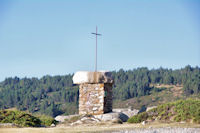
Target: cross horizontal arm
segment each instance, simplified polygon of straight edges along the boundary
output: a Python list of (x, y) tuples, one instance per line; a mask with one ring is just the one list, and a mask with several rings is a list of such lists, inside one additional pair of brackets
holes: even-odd
[(90, 33), (96, 35), (102, 35), (100, 34), (94, 33)]

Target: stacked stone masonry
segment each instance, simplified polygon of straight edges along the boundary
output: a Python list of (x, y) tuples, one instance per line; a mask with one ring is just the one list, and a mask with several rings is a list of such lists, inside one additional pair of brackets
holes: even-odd
[(79, 84), (79, 113), (80, 115), (85, 114), (89, 114), (96, 115), (112, 112), (112, 88), (113, 80), (111, 77), (111, 73), (109, 72), (96, 72), (78, 71), (80, 72), (76, 72), (73, 77), (73, 83), (75, 84)]
[(106, 83), (104, 84), (100, 83), (98, 84), (80, 84), (79, 95), (79, 114), (88, 114), (97, 115), (105, 113), (112, 112), (112, 84)]

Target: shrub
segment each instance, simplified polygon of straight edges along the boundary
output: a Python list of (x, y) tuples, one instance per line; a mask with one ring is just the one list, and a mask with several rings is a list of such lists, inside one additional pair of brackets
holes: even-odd
[(13, 123), (20, 126), (25, 127), (40, 127), (41, 125), (44, 126), (50, 126), (52, 124), (57, 124), (57, 121), (53, 118), (49, 116), (42, 115), (38, 115), (34, 116), (28, 113), (16, 110), (0, 110), (0, 123)]
[(55, 125), (59, 122), (57, 121), (53, 118), (51, 116), (41, 115), (37, 115), (37, 116), (41, 121), (41, 125), (46, 126), (51, 126), (51, 124), (55, 124)]
[(143, 112), (130, 118), (128, 120), (129, 123), (139, 123), (147, 119), (148, 117), (148, 116), (147, 112)]
[[(148, 111), (148, 112), (141, 113), (135, 116), (131, 117), (128, 121), (128, 122), (133, 123), (138, 123), (140, 122), (148, 119), (155, 120), (155, 118), (159, 117), (160, 120), (167, 121), (174, 121), (178, 122), (183, 121), (188, 121), (188, 122), (192, 120), (192, 121), (196, 123), (200, 123), (200, 100), (186, 99), (188, 100), (181, 100), (174, 102), (163, 104), (159, 106), (158, 107)], [(174, 118), (173, 120), (169, 118)]]
[(0, 110), (0, 123), (13, 123), (20, 126), (31, 127), (39, 127), (41, 124), (41, 120), (36, 117), (31, 115), (27, 113), (16, 110)]

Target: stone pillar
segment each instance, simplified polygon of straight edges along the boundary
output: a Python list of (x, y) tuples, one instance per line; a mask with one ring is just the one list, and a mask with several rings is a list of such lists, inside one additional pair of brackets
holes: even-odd
[(109, 72), (89, 72), (81, 71), (74, 74), (73, 80), (74, 84), (79, 84), (79, 113), (80, 115), (85, 114), (89, 114), (96, 115), (112, 112), (112, 87), (113, 81), (111, 77), (111, 73)]

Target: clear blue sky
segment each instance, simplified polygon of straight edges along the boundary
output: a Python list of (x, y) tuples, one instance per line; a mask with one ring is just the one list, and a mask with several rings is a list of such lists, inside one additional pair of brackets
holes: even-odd
[(158, 68), (161, 66), (165, 68), (181, 68), (189, 64), (192, 66), (200, 66), (200, 0), (125, 0), (47, 0), (0, 0), (0, 82), (7, 77), (41, 77), (45, 75), (63, 75), (81, 70), (86, 70), (93, 71), (95, 59), (95, 37), (90, 32), (94, 32), (97, 24), (100, 33), (104, 35), (99, 38), (98, 70), (118, 70), (123, 67), (126, 70), (144, 66), (150, 68)]

